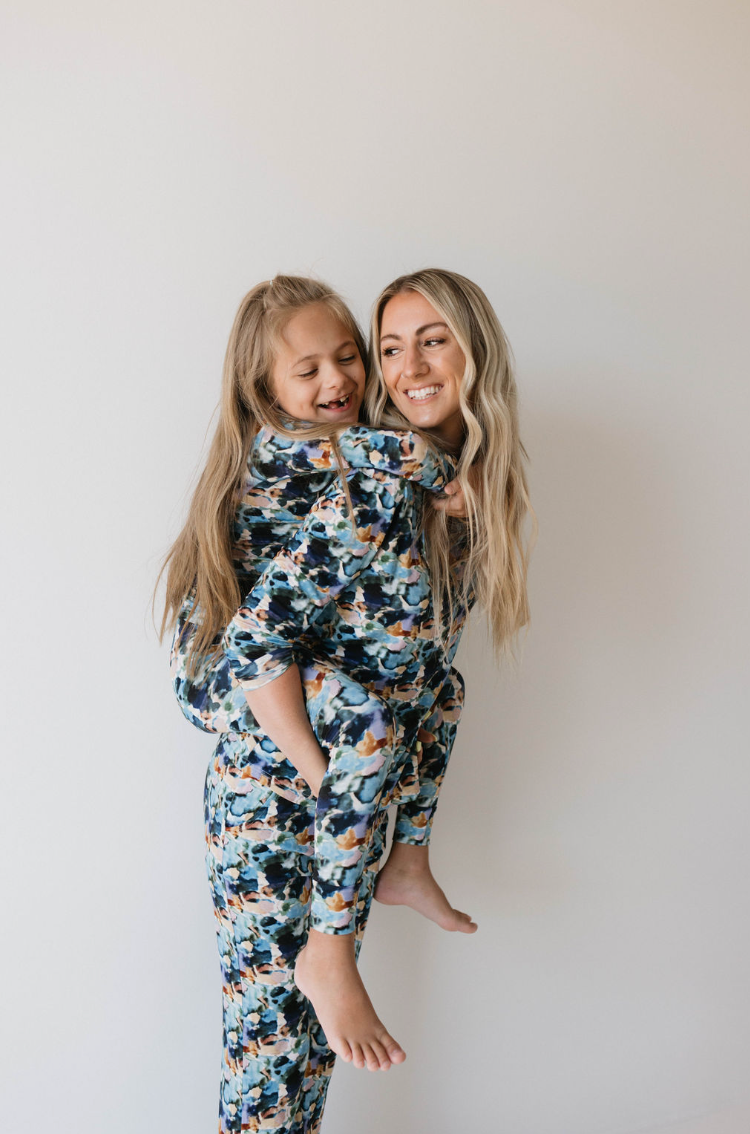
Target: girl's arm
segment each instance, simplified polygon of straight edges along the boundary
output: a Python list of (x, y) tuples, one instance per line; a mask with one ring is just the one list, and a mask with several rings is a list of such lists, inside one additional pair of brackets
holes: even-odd
[(255, 690), (245, 689), (245, 695), (253, 716), (263, 731), (292, 763), (317, 797), (323, 777), (327, 768), (327, 759), (320, 746), (311, 727), (307, 714), (298, 667), (294, 664), (268, 684)]
[(398, 478), (369, 470), (370, 475), (356, 474), (348, 481), (353, 510), (349, 516), (343, 489), (337, 480), (313, 505), (303, 526), (271, 562), (228, 626), (222, 642), (231, 669), (262, 729), (316, 791), (327, 764), (307, 717), (293, 649), (326, 607), (372, 562), (386, 535), (402, 497), (410, 489)]

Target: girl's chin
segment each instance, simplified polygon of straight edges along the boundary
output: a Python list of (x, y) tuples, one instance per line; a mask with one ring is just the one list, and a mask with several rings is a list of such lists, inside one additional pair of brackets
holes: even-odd
[(354, 424), (358, 422), (359, 414), (358, 409), (349, 408), (340, 412), (330, 411), (324, 411), (318, 410), (309, 420), (321, 422), (328, 424)]

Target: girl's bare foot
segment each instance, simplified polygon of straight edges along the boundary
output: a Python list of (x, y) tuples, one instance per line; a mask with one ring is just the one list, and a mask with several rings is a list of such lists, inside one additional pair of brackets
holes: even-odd
[(468, 933), (474, 933), (478, 927), (469, 915), (453, 908), (432, 874), (429, 862), (429, 847), (394, 842), (387, 861), (379, 873), (374, 893), (374, 898), (384, 904), (397, 905), (407, 905), (448, 931)]
[(354, 951), (354, 934), (326, 934), (311, 928), (306, 945), (298, 955), (295, 970), (295, 984), (312, 1003), (331, 1049), (344, 1060), (371, 1071), (388, 1070), (392, 1063), (402, 1063), (406, 1057), (404, 1051), (388, 1032), (377, 1016), (357, 969)]

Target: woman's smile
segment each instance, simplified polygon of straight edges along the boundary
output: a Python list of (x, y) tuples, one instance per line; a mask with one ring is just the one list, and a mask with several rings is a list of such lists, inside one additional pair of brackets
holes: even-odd
[(443, 385), (434, 385), (426, 387), (409, 388), (404, 391), (411, 401), (423, 403), (435, 397), (443, 389)]
[(435, 307), (420, 293), (410, 290), (393, 295), (383, 310), (380, 339), (380, 362), (384, 381), (393, 404), (412, 424), (420, 428), (433, 430), (449, 448), (455, 448), (463, 439), (463, 419), (460, 402), (460, 389), (466, 365), (465, 356), (452, 331)]

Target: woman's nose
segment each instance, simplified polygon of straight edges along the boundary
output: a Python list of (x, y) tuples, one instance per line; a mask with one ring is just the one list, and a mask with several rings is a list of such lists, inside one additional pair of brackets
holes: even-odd
[(419, 350), (414, 347), (406, 347), (404, 354), (402, 374), (405, 378), (411, 378), (425, 371), (424, 363), (424, 359)]

